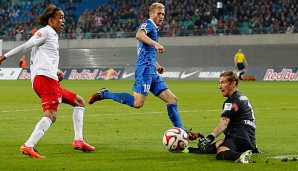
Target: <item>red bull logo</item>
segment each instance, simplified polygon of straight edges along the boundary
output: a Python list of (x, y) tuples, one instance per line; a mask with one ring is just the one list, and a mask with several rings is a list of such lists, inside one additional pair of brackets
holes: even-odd
[(112, 79), (119, 79), (119, 78), (121, 71), (120, 69), (118, 72), (115, 70), (111, 68), (112, 69), (110, 69), (103, 71), (101, 70), (97, 77), (97, 79), (111, 80)]
[(71, 70), (70, 74), (68, 78), (68, 79), (73, 80), (94, 80), (99, 72), (99, 69), (94, 69), (92, 73), (91, 71), (87, 69), (83, 69), (82, 72), (78, 72), (76, 69), (72, 69), (74, 70)]
[(263, 80), (270, 81), (275, 81), (273, 80), (280, 81), (297, 81), (298, 79), (298, 72), (295, 73), (291, 70), (293, 69), (284, 69), (280, 72), (279, 73), (274, 71), (274, 69), (268, 69), (263, 79)]

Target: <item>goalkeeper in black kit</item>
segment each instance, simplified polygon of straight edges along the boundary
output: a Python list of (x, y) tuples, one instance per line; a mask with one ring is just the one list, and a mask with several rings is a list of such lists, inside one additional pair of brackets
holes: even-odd
[[(241, 94), (238, 90), (238, 78), (236, 74), (232, 71), (226, 71), (221, 74), (219, 80), (219, 88), (223, 96), (227, 98), (223, 105), (220, 121), (211, 134), (205, 137), (200, 134), (202, 136), (197, 138), (199, 139), (198, 148), (189, 147), (182, 152), (187, 153), (210, 154), (216, 154), (216, 160), (233, 160), (240, 163), (250, 163), (250, 158), (253, 154), (258, 152), (256, 144), (255, 132), (256, 128), (256, 124), (255, 115), (251, 104), (249, 100), (245, 95)], [(213, 142), (222, 132), (225, 136), (223, 139)]]

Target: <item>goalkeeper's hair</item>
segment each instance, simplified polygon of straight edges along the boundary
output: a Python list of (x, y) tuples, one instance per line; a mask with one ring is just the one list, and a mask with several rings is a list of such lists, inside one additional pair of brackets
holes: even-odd
[(48, 25), (48, 19), (55, 16), (55, 13), (58, 11), (62, 11), (61, 9), (57, 7), (53, 4), (51, 4), (44, 10), (43, 14), (40, 15), (37, 19), (38, 24), (43, 27), (46, 27), (44, 26)]
[(238, 74), (233, 71), (226, 71), (222, 73), (221, 72), (220, 77), (227, 77), (229, 82), (231, 82), (235, 81), (237, 86), (238, 84), (238, 82), (239, 80), (237, 75)]
[(159, 9), (164, 9), (165, 8), (163, 4), (161, 3), (156, 2), (152, 4), (149, 8), (149, 12), (152, 12), (156, 9), (161, 8)]

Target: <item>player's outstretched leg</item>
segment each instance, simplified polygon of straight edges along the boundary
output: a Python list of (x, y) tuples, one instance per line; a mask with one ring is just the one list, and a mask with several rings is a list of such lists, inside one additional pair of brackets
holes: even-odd
[(179, 112), (178, 111), (178, 105), (176, 104), (167, 104), (168, 115), (174, 126), (177, 127), (184, 129), (184, 127), (183, 127)]
[(107, 88), (102, 88), (99, 92), (95, 93), (94, 94), (90, 96), (89, 100), (89, 104), (93, 104), (94, 102), (99, 101), (104, 99), (103, 96), (103, 95), (105, 92), (109, 92)]
[(108, 89), (104, 88), (102, 88), (99, 92), (92, 95), (89, 99), (89, 104), (93, 104), (94, 102), (105, 99), (111, 99), (119, 103), (128, 105), (129, 106), (133, 107), (134, 101), (134, 96), (131, 95), (131, 94), (124, 92), (119, 93), (117, 92), (109, 92)]

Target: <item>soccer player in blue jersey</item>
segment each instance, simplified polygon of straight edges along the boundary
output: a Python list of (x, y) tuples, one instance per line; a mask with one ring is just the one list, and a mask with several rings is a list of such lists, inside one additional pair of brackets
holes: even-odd
[(103, 88), (98, 92), (92, 95), (89, 99), (89, 104), (92, 104), (97, 101), (105, 99), (112, 99), (117, 102), (136, 108), (140, 108), (143, 106), (146, 99), (149, 93), (150, 92), (164, 101), (166, 104), (168, 115), (172, 123), (176, 127), (182, 128), (184, 129), (179, 115), (177, 102), (178, 98), (171, 92), (166, 84), (162, 78), (159, 74), (164, 73), (165, 69), (157, 63), (156, 58), (157, 52), (162, 53), (166, 52), (166, 50), (163, 46), (158, 43), (158, 26), (160, 26), (164, 18), (165, 14), (165, 8), (163, 4), (159, 3), (153, 3), (149, 9), (149, 14), (150, 18), (144, 21), (140, 26), (136, 34), (136, 39), (138, 39), (138, 46), (137, 48), (138, 58), (136, 62), (135, 73), (135, 82), (132, 88), (135, 94), (132, 95), (125, 92), (119, 93), (113, 92), (109, 92), (107, 88)]

